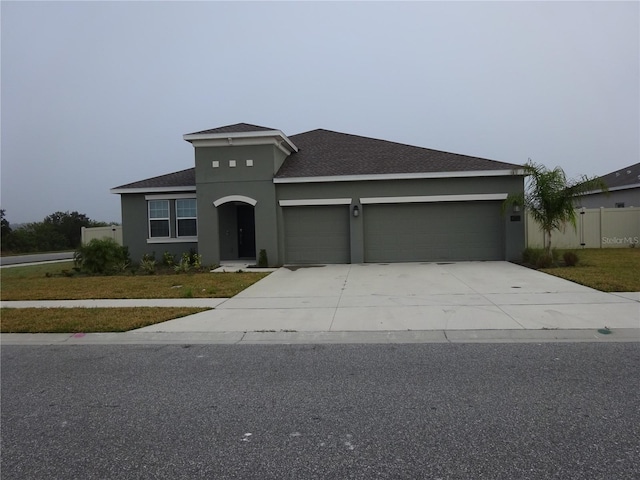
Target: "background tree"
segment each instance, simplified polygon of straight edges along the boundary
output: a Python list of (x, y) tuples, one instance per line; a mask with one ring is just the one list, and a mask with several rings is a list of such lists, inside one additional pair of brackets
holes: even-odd
[(5, 223), (9, 233), (5, 233), (5, 225), (4, 210), (2, 210), (2, 250), (21, 253), (68, 250), (75, 250), (81, 245), (81, 227), (107, 226), (107, 223), (93, 221), (86, 215), (76, 211), (70, 212), (56, 212), (49, 215), (41, 222), (29, 223), (14, 229), (10, 229), (8, 221)]
[(4, 242), (9, 234), (10, 234), (12, 230), (8, 221), (5, 216), (5, 209), (0, 209), (0, 219), (1, 231), (0, 229), (1, 235), (1, 241)]
[(576, 230), (577, 220), (575, 203), (581, 195), (591, 191), (601, 190), (608, 192), (607, 186), (597, 177), (582, 176), (576, 180), (568, 180), (562, 168), (558, 167), (550, 170), (543, 165), (534, 163), (530, 159), (523, 167), (527, 177), (524, 194), (509, 194), (503, 205), (504, 209), (513, 205), (524, 206), (536, 222), (541, 226), (546, 238), (546, 246), (547, 254), (551, 255), (551, 239), (552, 231), (564, 229), (569, 222)]
[(75, 211), (71, 212), (56, 212), (48, 216), (44, 219), (44, 223), (47, 224), (52, 225), (54, 230), (66, 240), (66, 248), (72, 248), (74, 249), (80, 246), (81, 240), (81, 227), (88, 227), (91, 225), (91, 221), (87, 215)]
[(28, 253), (44, 251), (58, 251), (68, 249), (67, 240), (54, 229), (52, 225), (41, 222), (36, 222), (23, 225), (10, 233), (3, 242), (2, 246), (3, 250), (19, 253)]

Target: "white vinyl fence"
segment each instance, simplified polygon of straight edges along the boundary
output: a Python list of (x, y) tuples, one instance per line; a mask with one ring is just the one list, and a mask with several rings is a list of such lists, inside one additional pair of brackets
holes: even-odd
[(111, 238), (115, 240), (119, 245), (123, 245), (122, 226), (111, 225), (113, 226), (101, 227), (93, 227), (89, 228), (85, 227), (81, 227), (81, 239), (83, 245), (94, 239)]
[[(552, 247), (564, 249), (589, 248), (619, 248), (640, 247), (640, 207), (630, 207), (628, 208), (613, 208), (577, 209), (577, 227), (576, 231), (569, 223), (563, 231), (554, 230), (551, 235)], [(544, 234), (536, 222), (527, 213), (525, 222), (527, 246), (533, 248), (543, 248), (545, 241)]]

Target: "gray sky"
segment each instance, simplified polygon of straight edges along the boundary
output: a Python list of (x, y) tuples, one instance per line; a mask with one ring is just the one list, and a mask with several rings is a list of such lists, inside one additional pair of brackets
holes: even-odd
[(561, 165), (569, 175), (600, 175), (638, 162), (640, 146), (639, 2), (561, 2), (283, 3), (261, 2), (140, 3), (128, 2), (17, 3), (1, 2), (1, 203), (11, 223), (39, 221), (54, 211), (77, 210), (101, 221), (120, 221), (119, 196), (108, 193), (111, 187), (193, 166), (193, 148), (181, 138), (186, 133), (241, 122), (277, 128), (289, 136), (318, 127), (514, 163), (525, 163), (529, 157), (550, 167)]

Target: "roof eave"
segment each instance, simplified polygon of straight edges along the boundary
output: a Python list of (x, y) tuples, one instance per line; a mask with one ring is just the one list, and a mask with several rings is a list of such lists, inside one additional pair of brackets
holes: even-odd
[(344, 175), (322, 176), (292, 177), (275, 177), (273, 183), (319, 183), (326, 182), (359, 181), (392, 180), (442, 178), (486, 177), (497, 176), (520, 176), (524, 175), (524, 169), (517, 169), (515, 170), (491, 170), (444, 172), (401, 173), (385, 174)]
[(200, 133), (188, 134), (183, 135), (184, 140), (191, 143), (195, 146), (198, 146), (193, 142), (213, 141), (226, 140), (229, 145), (233, 145), (233, 140), (236, 139), (275, 138), (286, 144), (290, 153), (299, 151), (297, 147), (281, 130), (268, 130), (266, 131), (240, 132), (226, 133), (208, 133), (204, 134)]
[[(631, 189), (636, 188), (640, 188), (640, 183), (636, 183), (634, 184), (624, 185), (608, 188), (607, 191), (610, 192)], [(599, 189), (598, 190), (594, 190), (586, 192), (580, 195), (581, 196), (591, 195), (596, 194), (605, 193), (603, 190)]]
[(196, 185), (192, 186), (187, 186), (165, 187), (135, 187), (131, 188), (123, 187), (117, 187), (110, 189), (110, 193), (115, 194), (132, 194), (155, 193), (178, 192), (196, 192)]

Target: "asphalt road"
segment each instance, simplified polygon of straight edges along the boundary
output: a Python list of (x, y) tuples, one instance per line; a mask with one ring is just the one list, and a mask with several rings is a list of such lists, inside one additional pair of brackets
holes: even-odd
[(34, 263), (67, 260), (73, 259), (74, 251), (69, 252), (46, 253), (38, 254), (21, 255), (0, 257), (0, 265), (4, 266), (30, 263)]
[(575, 344), (276, 345), (64, 346), (2, 346), (2, 479), (117, 479), (121, 478), (364, 479), (383, 478), (470, 479), (636, 479), (640, 477), (640, 425), (639, 380), (640, 350), (637, 343)]

